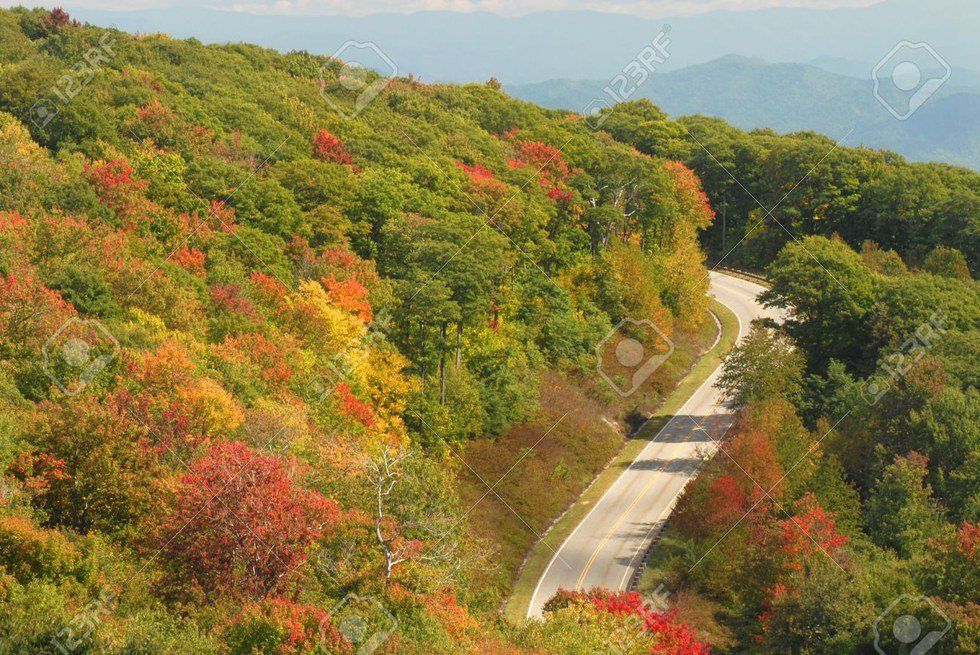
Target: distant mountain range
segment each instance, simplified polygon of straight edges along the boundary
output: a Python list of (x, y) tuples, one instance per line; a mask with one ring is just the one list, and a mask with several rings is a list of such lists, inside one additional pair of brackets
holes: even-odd
[(730, 53), (776, 61), (808, 62), (827, 55), (860, 63), (863, 75), (900, 40), (929, 42), (953, 67), (980, 68), (980, 41), (976, 37), (976, 26), (980, 24), (980, 3), (975, 0), (886, 0), (866, 7), (829, 9), (777, 8), (748, 11), (712, 11), (690, 16), (639, 17), (625, 14), (565, 10), (507, 17), (485, 12), (426, 11), (409, 14), (373, 14), (361, 17), (332, 16), (264, 15), (191, 8), (121, 11), (70, 9), (74, 17), (130, 31), (163, 32), (179, 37), (195, 37), (207, 43), (243, 41), (287, 51), (302, 49), (318, 54), (332, 54), (348, 40), (371, 41), (381, 48), (404, 74), (413, 73), (426, 81), (481, 82), (492, 76), (512, 85), (555, 79), (607, 79), (622, 69), (666, 24), (670, 24), (670, 58), (661, 70), (670, 70), (707, 62)]
[[(869, 79), (871, 70), (875, 62), (871, 62), (871, 65), (867, 62), (839, 57), (820, 56), (806, 63), (829, 72), (865, 80)], [(955, 62), (951, 62), (951, 73), (950, 83), (959, 86), (980, 87), (980, 72), (959, 66)], [(971, 65), (980, 66), (980, 61), (974, 60)], [(939, 71), (935, 67), (926, 72), (934, 73)]]
[[(980, 168), (980, 140), (976, 95), (980, 86), (980, 44), (974, 29), (980, 22), (980, 3), (975, 0), (887, 0), (866, 7), (829, 9), (781, 8), (746, 11), (713, 11), (686, 17), (641, 18), (629, 15), (583, 11), (558, 11), (506, 17), (491, 13), (434, 11), (409, 14), (373, 14), (361, 17), (268, 15), (191, 8), (121, 11), (71, 9), (74, 17), (135, 32), (164, 32), (180, 38), (194, 37), (206, 43), (251, 42), (282, 51), (303, 50), (346, 58), (345, 42), (374, 42), (402, 76), (412, 73), (424, 81), (469, 82), (498, 78), (513, 95), (554, 107), (581, 110), (668, 24), (669, 57), (634, 96), (647, 97), (673, 115), (700, 113), (720, 116), (743, 128), (770, 127), (780, 132), (810, 129), (838, 138), (853, 130), (846, 143), (892, 148), (915, 160), (936, 159)], [(946, 64), (953, 73), (941, 90), (907, 122), (895, 121), (872, 97), (870, 71), (901, 40), (929, 43), (943, 60), (925, 68), (926, 74)], [(769, 64), (757, 58), (798, 63)]]
[[(890, 148), (914, 160), (937, 160), (980, 169), (980, 88), (956, 85), (955, 81), (972, 81), (977, 75), (970, 70), (956, 69), (948, 82), (906, 121), (897, 121), (875, 98), (869, 73), (862, 79), (832, 72), (815, 64), (769, 64), (759, 59), (730, 55), (708, 63), (650, 76), (630, 99), (648, 98), (673, 116), (697, 113), (718, 116), (743, 129), (770, 127), (779, 132), (814, 130), (842, 140), (843, 144)], [(582, 111), (596, 99), (605, 100), (607, 80), (554, 80), (533, 84), (504, 86), (511, 95), (549, 107)], [(850, 62), (817, 60), (813, 63), (841, 70), (857, 68)]]

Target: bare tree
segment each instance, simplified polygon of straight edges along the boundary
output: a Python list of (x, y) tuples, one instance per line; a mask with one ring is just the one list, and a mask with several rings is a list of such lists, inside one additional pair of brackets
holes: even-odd
[(412, 558), (436, 567), (443, 582), (454, 581), (462, 571), (484, 564), (489, 558), (489, 550), (463, 540), (459, 528), (465, 517), (452, 515), (449, 497), (440, 480), (425, 469), (424, 457), (409, 451), (398, 452), (386, 447), (367, 466), (376, 501), (376, 513), (374, 517), (375, 535), (384, 557), (386, 585), (397, 566)]
[(376, 459), (371, 461), (368, 466), (376, 494), (375, 534), (385, 559), (385, 580), (388, 585), (394, 568), (407, 559), (407, 554), (404, 541), (401, 537), (402, 524), (387, 514), (386, 505), (402, 475), (401, 464), (410, 455), (406, 452), (400, 453), (385, 447)]

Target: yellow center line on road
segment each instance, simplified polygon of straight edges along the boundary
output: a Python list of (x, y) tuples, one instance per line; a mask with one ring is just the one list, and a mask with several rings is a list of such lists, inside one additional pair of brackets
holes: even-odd
[[(657, 481), (657, 473), (662, 472), (669, 462), (673, 460), (678, 450), (683, 446), (689, 443), (686, 439), (677, 444), (671, 451), (669, 456), (654, 473), (635, 498), (605, 535), (596, 548), (585, 566), (576, 583), (576, 590), (581, 589), (583, 583), (591, 567), (608, 541), (626, 518), (639, 502), (652, 485)], [(696, 423), (688, 431), (685, 437), (689, 436), (697, 427)]]
[[(576, 583), (575, 589), (581, 589), (586, 577), (602, 550), (649, 489), (657, 480), (657, 474), (663, 472), (668, 463), (672, 461), (679, 450), (686, 444), (691, 443), (686, 439), (700, 427), (696, 423), (688, 430), (684, 441), (679, 442), (672, 450), (664, 462), (654, 473), (638, 494), (600, 541), (584, 567)], [(734, 295), (744, 302), (755, 304), (756, 296), (751, 292), (736, 285), (730, 286), (722, 285), (728, 293)], [(739, 320), (740, 328), (741, 333), (741, 320)]]

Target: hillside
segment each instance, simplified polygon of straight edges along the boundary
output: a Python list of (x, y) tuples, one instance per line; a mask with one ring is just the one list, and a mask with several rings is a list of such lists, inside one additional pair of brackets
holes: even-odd
[[(980, 99), (980, 91), (958, 87), (953, 77), (908, 121), (895, 121), (874, 98), (869, 66), (860, 79), (827, 71), (811, 64), (770, 64), (760, 59), (727, 56), (707, 63), (652, 75), (637, 89), (636, 98), (648, 98), (673, 117), (697, 114), (719, 117), (742, 129), (769, 128), (781, 133), (809, 130), (829, 135), (847, 145), (863, 145), (896, 151), (915, 161), (940, 161), (980, 169), (980, 133), (972, 109)], [(552, 108), (580, 111), (596, 98), (606, 98), (607, 80), (552, 80), (528, 85), (509, 85), (504, 88), (513, 96)], [(965, 73), (959, 78), (970, 79)]]
[(756, 323), (726, 362), (719, 382), (737, 413), (720, 450), (687, 485), (639, 583), (641, 595), (619, 601), (672, 598), (678, 616), (720, 653), (851, 653), (900, 652), (915, 638), (902, 630), (909, 616), (931, 635), (930, 652), (953, 655), (980, 649), (978, 579), (980, 404), (974, 363), (980, 355), (980, 289), (970, 273), (977, 270), (980, 175), (947, 165), (909, 163), (893, 153), (840, 147), (827, 137), (807, 132), (780, 136), (769, 130), (741, 131), (717, 119), (686, 117), (676, 126), (647, 101), (620, 104), (591, 118), (613, 135), (647, 153), (679, 152), (698, 174), (727, 231), (716, 221), (703, 238), (716, 261), (759, 267), (771, 285), (759, 298), (768, 306), (789, 312), (781, 324)]
[[(401, 77), (384, 86), (352, 86), (338, 61), (244, 45), (216, 46), (79, 25), (61, 11), (0, 10), (0, 591), (0, 653), (354, 653), (358, 648), (401, 653), (566, 652), (565, 639), (593, 653), (624, 620), (583, 603), (547, 624), (515, 629), (498, 623), (499, 588), (480, 582), (495, 566), (495, 542), (475, 538), (467, 523), (474, 508), (460, 500), (458, 472), (474, 443), (543, 428), (553, 378), (595, 378), (595, 344), (614, 337), (660, 349), (651, 333), (613, 332), (620, 320), (636, 316), (655, 322), (691, 358), (714, 336), (704, 293), (708, 282), (696, 234), (713, 219), (696, 177), (682, 164), (644, 155), (559, 113), (512, 100), (490, 85), (436, 86)], [(586, 410), (571, 426), (599, 424), (603, 443), (570, 446), (597, 453), (595, 462), (576, 462), (571, 474), (586, 481), (621, 439)], [(663, 631), (643, 637), (650, 650), (676, 638), (697, 645), (689, 630), (662, 615)], [(613, 390), (594, 382), (572, 391), (583, 408), (609, 405)], [(653, 399), (677, 379), (666, 366), (644, 381), (636, 397)], [(500, 450), (516, 464), (527, 456)], [(494, 489), (485, 482), (477, 504)]]
[[(633, 655), (874, 653), (870, 623), (905, 593), (951, 618), (938, 654), (980, 649), (977, 584), (980, 286), (980, 174), (950, 165), (911, 163), (894, 152), (844, 147), (815, 132), (745, 131), (704, 115), (673, 120), (649, 101), (622, 103), (590, 118), (514, 100), (496, 83), (428, 85), (411, 76), (382, 77), (315, 54), (124, 32), (76, 22), (62, 10), (0, 10), (0, 655), (460, 655), (593, 655), (612, 649)], [(651, 608), (638, 593), (563, 590), (546, 604), (546, 620), (511, 626), (499, 610), (524, 554), (718, 336), (706, 295), (707, 259), (765, 271), (772, 284), (760, 301), (787, 314), (785, 325), (756, 324), (724, 370), (721, 383), (739, 413), (718, 454), (688, 486), (647, 577), (662, 572), (671, 603)]]

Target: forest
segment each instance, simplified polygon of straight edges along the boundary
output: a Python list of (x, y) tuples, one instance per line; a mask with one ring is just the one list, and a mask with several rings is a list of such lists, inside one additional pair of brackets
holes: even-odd
[(619, 104), (595, 120), (606, 131), (644, 153), (680, 160), (697, 173), (718, 217), (704, 233), (703, 242), (713, 261), (760, 271), (790, 242), (807, 235), (838, 237), (858, 250), (867, 242), (896, 253), (906, 264), (942, 275), (953, 265), (961, 276), (980, 267), (980, 175), (970, 169), (937, 163), (912, 163), (890, 151), (840, 146), (831, 138), (809, 131), (783, 135), (767, 130), (744, 132), (716, 118), (694, 115), (672, 121), (658, 108), (646, 100)]
[(763, 272), (771, 286), (761, 299), (790, 313), (784, 325), (758, 324), (727, 360), (721, 382), (738, 411), (724, 447), (687, 488), (640, 588), (649, 593), (665, 581), (681, 599), (679, 613), (712, 641), (715, 652), (869, 653), (908, 648), (889, 633), (876, 643), (871, 623), (886, 607), (898, 616), (925, 607), (942, 639), (929, 652), (967, 653), (980, 651), (980, 585), (977, 541), (980, 519), (980, 407), (976, 375), (980, 341), (980, 297), (974, 278), (980, 252), (980, 175), (944, 164), (913, 164), (890, 152), (838, 147), (831, 139), (808, 132), (781, 136), (765, 129), (746, 133), (712, 118), (692, 115), (673, 122), (648, 101), (620, 104), (601, 117), (603, 128), (646, 154), (676, 157), (695, 170), (718, 216), (702, 237), (712, 261)]
[[(980, 517), (980, 408), (976, 388), (980, 306), (976, 284), (980, 175), (950, 166), (910, 164), (892, 153), (840, 148), (816, 134), (745, 133), (703, 116), (671, 121), (649, 102), (619, 104), (595, 122), (510, 99), (495, 81), (458, 86), (394, 78), (365, 107), (341, 78), (341, 62), (303, 52), (283, 53), (243, 44), (217, 46), (79, 24), (62, 11), (11, 9), (0, 18), (0, 654), (597, 653), (699, 655), (710, 652), (872, 652), (869, 623), (899, 592), (929, 596), (955, 623), (943, 654), (980, 651), (976, 544)], [(652, 612), (637, 593), (561, 593), (551, 601), (547, 620), (513, 626), (498, 614), (507, 586), (487, 579), (508, 539), (474, 523), (459, 491), (469, 446), (503, 438), (540, 413), (547, 376), (586, 381), (595, 375), (595, 346), (627, 317), (648, 317), (694, 356), (710, 319), (708, 260), (764, 271), (771, 283), (765, 302), (791, 311), (785, 326), (756, 325), (725, 368), (724, 384), (740, 409), (724, 450), (687, 489), (652, 567), (683, 592), (676, 607)], [(647, 382), (655, 398), (684, 373), (665, 366)], [(606, 404), (612, 396), (583, 381), (583, 389)]]

